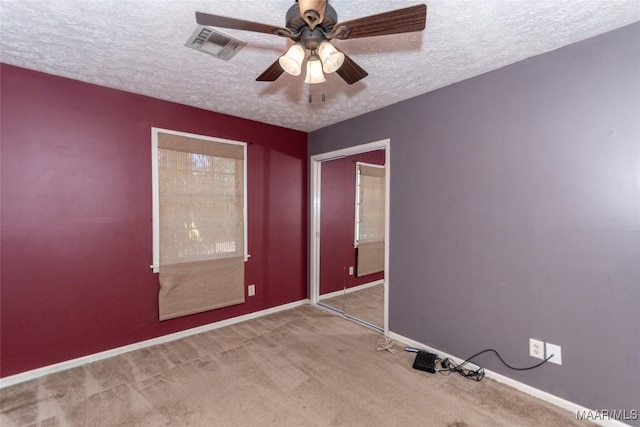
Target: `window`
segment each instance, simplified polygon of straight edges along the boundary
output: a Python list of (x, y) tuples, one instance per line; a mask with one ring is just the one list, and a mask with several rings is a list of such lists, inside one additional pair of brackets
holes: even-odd
[(356, 271), (358, 277), (384, 271), (385, 205), (385, 166), (356, 162), (356, 187), (355, 240), (354, 245), (357, 249), (357, 266)]
[(159, 273), (160, 289), (159, 296), (160, 320), (168, 319), (236, 304), (244, 302), (244, 262), (248, 259), (246, 239), (246, 144), (238, 142), (160, 129), (152, 127), (153, 221), (153, 270)]

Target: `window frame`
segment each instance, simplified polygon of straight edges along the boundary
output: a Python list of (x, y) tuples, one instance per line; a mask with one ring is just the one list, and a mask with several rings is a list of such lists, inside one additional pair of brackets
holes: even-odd
[(160, 263), (160, 232), (159, 209), (159, 183), (158, 160), (158, 134), (163, 133), (214, 142), (242, 146), (243, 150), (243, 209), (244, 259), (245, 263), (250, 257), (248, 250), (247, 196), (247, 149), (248, 143), (241, 141), (232, 140), (160, 128), (155, 127), (151, 127), (152, 145), (151, 155), (152, 159), (152, 263), (150, 266), (154, 273), (159, 273)]

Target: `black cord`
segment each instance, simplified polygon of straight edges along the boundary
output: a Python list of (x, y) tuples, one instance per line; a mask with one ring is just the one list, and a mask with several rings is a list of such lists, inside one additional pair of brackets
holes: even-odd
[(544, 364), (550, 360), (554, 356), (552, 354), (541, 362), (535, 365), (529, 367), (521, 368), (517, 368), (512, 366), (505, 362), (498, 352), (493, 349), (487, 349), (475, 354), (467, 359), (458, 366), (464, 365), (476, 357), (482, 354), (487, 352), (491, 352), (495, 353), (502, 363), (509, 368), (513, 370), (524, 371), (533, 369), (538, 367)]
[(553, 356), (552, 354), (541, 362), (535, 365), (523, 368), (517, 368), (510, 365), (506, 362), (504, 360), (496, 350), (492, 349), (487, 349), (473, 355), (457, 365), (452, 362), (448, 359), (441, 360), (441, 367), (444, 362), (449, 362), (449, 367), (444, 367), (438, 371), (444, 375), (448, 375), (452, 372), (456, 372), (465, 378), (477, 381), (481, 381), (484, 376), (484, 368), (480, 367), (475, 370), (466, 369), (463, 367), (476, 357), (487, 352), (494, 352), (496, 355), (504, 365), (513, 370), (522, 371), (534, 369), (548, 362)]

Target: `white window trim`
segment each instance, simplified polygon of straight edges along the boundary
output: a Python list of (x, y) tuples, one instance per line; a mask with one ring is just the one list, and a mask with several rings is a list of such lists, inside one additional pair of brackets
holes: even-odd
[(245, 142), (176, 131), (153, 127), (151, 128), (152, 138), (152, 193), (153, 255), (151, 267), (154, 273), (158, 273), (160, 265), (159, 228), (159, 199), (158, 176), (158, 133), (164, 133), (216, 142), (242, 146), (244, 151), (243, 180), (244, 187), (243, 190), (243, 208), (244, 238), (244, 260), (247, 261), (250, 256), (248, 253), (248, 245), (247, 202), (247, 143)]
[(358, 248), (359, 241), (358, 238), (359, 234), (360, 204), (360, 193), (359, 189), (360, 185), (360, 170), (359, 166), (363, 166), (379, 168), (384, 169), (385, 165), (374, 164), (363, 162), (356, 162), (356, 171), (355, 200), (354, 239), (354, 248)]

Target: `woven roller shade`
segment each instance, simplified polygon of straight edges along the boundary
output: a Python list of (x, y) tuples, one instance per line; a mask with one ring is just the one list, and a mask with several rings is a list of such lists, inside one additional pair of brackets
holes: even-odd
[(160, 271), (161, 286), (159, 299), (160, 307), (160, 320), (164, 320), (237, 304), (244, 303), (244, 257), (225, 258), (225, 259), (187, 263), (162, 265)]
[(160, 320), (164, 320), (237, 304), (244, 302), (244, 146), (158, 132), (158, 165), (160, 261), (159, 271), (160, 289), (159, 296)]
[(359, 164), (359, 216), (357, 262), (357, 277), (384, 271), (385, 235), (385, 168), (368, 166)]
[(244, 160), (244, 148), (240, 145), (218, 142), (172, 134), (162, 133), (158, 133), (158, 148), (189, 153), (198, 153), (218, 157)]

